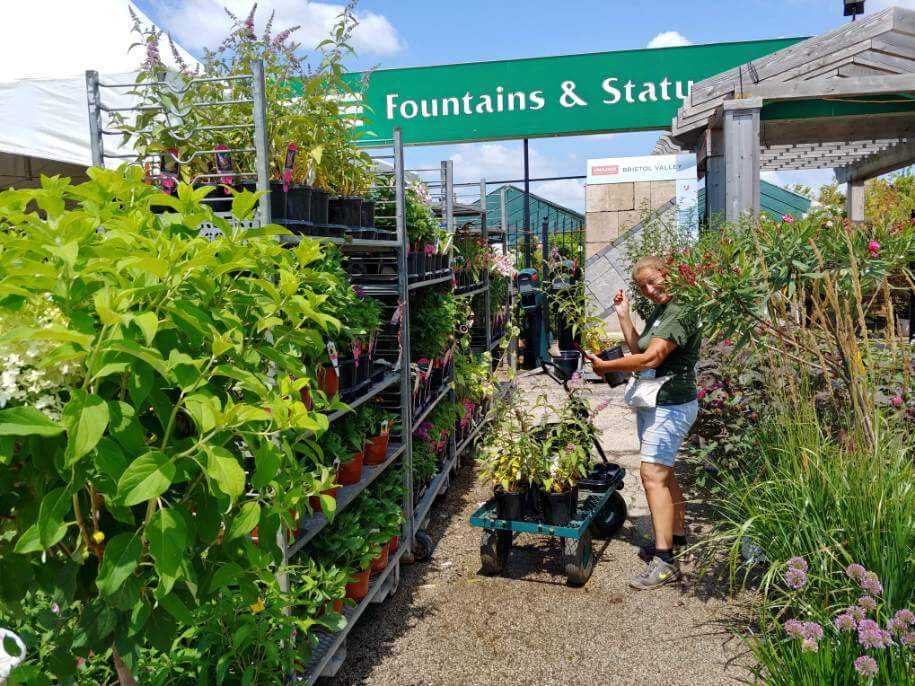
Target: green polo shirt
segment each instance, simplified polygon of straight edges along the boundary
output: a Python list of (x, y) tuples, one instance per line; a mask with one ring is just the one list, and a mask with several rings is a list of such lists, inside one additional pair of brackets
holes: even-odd
[(661, 338), (675, 343), (677, 347), (667, 357), (656, 370), (656, 377), (671, 375), (673, 378), (661, 387), (657, 399), (658, 405), (669, 405), (687, 403), (697, 398), (696, 368), (699, 358), (702, 338), (698, 318), (671, 300), (666, 304), (655, 307), (638, 342), (640, 348), (643, 352), (647, 350), (652, 338)]

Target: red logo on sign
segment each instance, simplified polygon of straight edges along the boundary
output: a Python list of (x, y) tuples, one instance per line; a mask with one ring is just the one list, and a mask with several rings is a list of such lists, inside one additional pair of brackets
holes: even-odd
[(604, 165), (602, 166), (596, 166), (592, 168), (592, 176), (605, 175), (617, 175), (619, 172), (619, 165)]

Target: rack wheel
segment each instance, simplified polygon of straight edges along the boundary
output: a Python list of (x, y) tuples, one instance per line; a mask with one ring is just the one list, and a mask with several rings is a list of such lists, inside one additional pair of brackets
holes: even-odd
[(431, 557), (433, 549), (433, 542), (430, 536), (424, 531), (421, 530), (416, 532), (414, 540), (414, 562), (427, 562)]
[(596, 514), (590, 525), (590, 530), (594, 537), (600, 539), (606, 539), (610, 538), (618, 532), (627, 518), (627, 506), (624, 498), (617, 490), (610, 497), (601, 511)]
[(585, 530), (580, 539), (568, 538), (563, 538), (564, 564), (568, 582), (572, 586), (581, 586), (585, 584), (592, 574), (594, 563), (592, 547), (592, 536), (590, 530)]
[(502, 531), (483, 529), (480, 547), (481, 564), (482, 572), (488, 575), (497, 575), (502, 573), (507, 562), (512, 544), (512, 535), (510, 531)]

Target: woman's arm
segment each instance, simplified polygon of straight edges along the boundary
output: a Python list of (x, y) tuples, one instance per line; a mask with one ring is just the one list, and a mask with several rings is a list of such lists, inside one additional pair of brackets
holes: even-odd
[(610, 372), (636, 372), (659, 367), (669, 355), (677, 348), (677, 344), (672, 341), (660, 338), (653, 338), (646, 351), (634, 354), (618, 359), (606, 361), (590, 354), (586, 354), (587, 358), (591, 363), (595, 373), (602, 376)]
[(614, 298), (614, 308), (617, 314), (623, 336), (631, 354), (635, 354), (643, 352), (639, 347), (638, 341), (639, 337), (631, 318), (630, 309), (630, 304), (624, 290), (620, 288)]

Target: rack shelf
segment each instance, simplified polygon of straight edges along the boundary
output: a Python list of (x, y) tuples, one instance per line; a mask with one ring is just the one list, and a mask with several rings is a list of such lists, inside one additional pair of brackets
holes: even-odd
[(420, 288), (432, 286), (451, 281), (453, 277), (451, 273), (447, 274), (447, 275), (433, 279), (418, 281), (409, 284), (409, 290), (414, 290)]
[[(375, 466), (364, 466), (362, 470), (362, 476), (359, 482), (353, 485), (340, 487), (337, 494), (337, 513), (341, 512), (350, 504), (395, 460), (403, 453), (405, 448), (404, 444), (389, 446), (385, 462)], [(299, 526), (301, 533), (299, 537), (287, 550), (287, 560), (294, 556), (306, 546), (328, 523), (326, 516), (321, 512), (316, 512), (314, 515), (301, 519)]]
[(306, 238), (317, 241), (341, 246), (343, 248), (377, 249), (395, 250), (400, 247), (399, 241), (386, 240), (364, 239), (359, 239), (342, 237), (320, 236), (312, 236), (296, 234), (280, 234), (277, 239), (284, 244), (297, 244), (301, 242), (302, 238)]
[(438, 394), (414, 420), (412, 423), (414, 429), (422, 423), (443, 398), (447, 396), (453, 385), (453, 381), (442, 387)]
[(431, 509), (433, 503), (453, 469), (458, 454), (456, 452), (445, 462), (442, 468), (436, 475), (428, 485), (424, 494), (415, 508), (414, 517), (414, 525), (416, 529), (420, 529), (423, 522)]
[(349, 410), (338, 410), (328, 416), (328, 422), (332, 422), (349, 413), (349, 411), (355, 409), (369, 400), (381, 393), (395, 382), (400, 379), (400, 371), (388, 372), (382, 381), (377, 384), (371, 386), (368, 391), (351, 402), (347, 403)]
[(486, 292), (489, 288), (485, 285), (481, 285), (469, 291), (458, 293), (455, 294), (455, 297), (463, 298), (472, 297), (479, 294)]

